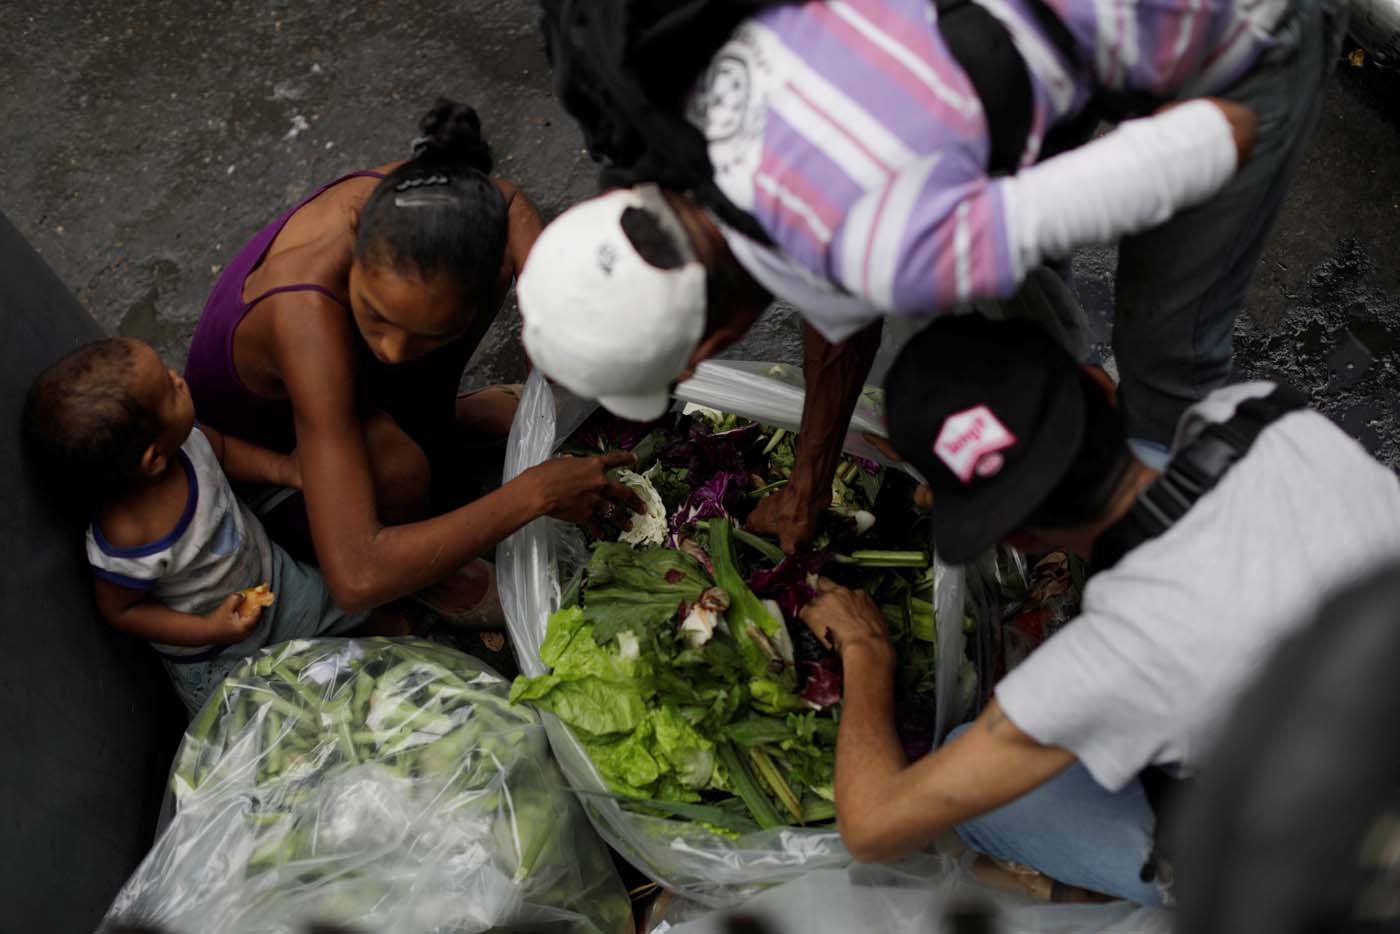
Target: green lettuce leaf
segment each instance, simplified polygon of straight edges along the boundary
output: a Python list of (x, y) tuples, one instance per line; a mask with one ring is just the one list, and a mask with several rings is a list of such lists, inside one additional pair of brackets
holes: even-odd
[(640, 636), (655, 628), (673, 622), (681, 602), (692, 603), (712, 583), (702, 567), (685, 553), (662, 547), (636, 549), (626, 544), (605, 542), (597, 545), (590, 561), (584, 599), (584, 620), (593, 627), (593, 639), (601, 645), (628, 630)]
[(541, 653), (541, 659), (553, 669), (551, 673), (534, 678), (518, 677), (511, 687), (510, 702), (530, 701), (554, 714), (569, 725), (596, 735), (633, 732), (647, 716), (646, 699), (650, 692), (649, 666), (645, 659), (622, 659), (615, 653), (597, 644), (580, 608), (570, 607), (551, 615)]
[(714, 744), (699, 733), (673, 705), (666, 703), (651, 712), (651, 724), (656, 748), (668, 763), (676, 779), (686, 787), (694, 789), (708, 787), (715, 762)]
[(512, 687), (510, 698), (512, 702), (529, 701), (542, 709), (549, 710), (569, 725), (596, 735), (631, 732), (646, 719), (647, 705), (642, 695), (617, 683), (591, 677), (571, 681), (552, 674), (532, 679), (518, 679)]
[(649, 796), (649, 789), (662, 775), (663, 766), (648, 748), (652, 734), (651, 723), (643, 721), (634, 732), (620, 739), (608, 741), (583, 740), (584, 747), (611, 789), (616, 793)]

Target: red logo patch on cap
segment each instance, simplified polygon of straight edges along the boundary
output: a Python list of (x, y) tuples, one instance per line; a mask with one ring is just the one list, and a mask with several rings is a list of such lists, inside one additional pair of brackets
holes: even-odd
[(990, 477), (1001, 471), (1005, 462), (999, 452), (1015, 444), (1016, 439), (985, 404), (948, 416), (933, 444), (933, 453), (965, 484), (970, 483), (974, 476)]

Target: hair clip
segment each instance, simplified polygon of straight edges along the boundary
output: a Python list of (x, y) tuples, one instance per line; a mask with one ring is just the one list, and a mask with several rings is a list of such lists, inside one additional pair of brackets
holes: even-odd
[(435, 175), (413, 177), (400, 182), (393, 188), (397, 192), (402, 192), (422, 187), (428, 187), (440, 185), (447, 185), (450, 181), (449, 177), (443, 174), (433, 174)]

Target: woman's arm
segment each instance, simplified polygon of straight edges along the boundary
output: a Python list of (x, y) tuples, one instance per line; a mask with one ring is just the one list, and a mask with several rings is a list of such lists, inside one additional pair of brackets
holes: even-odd
[(581, 522), (611, 501), (641, 512), (636, 496), (606, 476), (606, 470), (631, 460), (630, 455), (559, 460), (533, 469), (495, 491), (452, 512), (410, 524), (387, 527), (378, 519), (368, 452), (354, 402), (353, 325), (342, 308), (318, 297), (318, 304), (300, 307), (297, 314), (277, 315), (274, 324), (277, 361), (293, 407), (303, 488), (320, 567), (337, 605), (348, 612), (363, 610), (420, 590), (482, 554), (529, 521), (546, 513)]
[(205, 425), (200, 425), (226, 475), (233, 481), (300, 488), (301, 482), (298, 461), (295, 454), (282, 454), (222, 433)]
[(228, 644), (236, 643), (247, 637), (257, 625), (263, 608), (257, 605), (243, 606), (245, 599), (241, 593), (230, 594), (214, 611), (204, 616), (179, 612), (151, 599), (145, 591), (120, 586), (94, 576), (94, 593), (99, 612), (114, 628), (145, 640), (172, 645), (193, 646)]
[(506, 260), (511, 278), (518, 277), (528, 255), (543, 228), (543, 223), (536, 207), (526, 194), (512, 182), (496, 177), (495, 182), (507, 200), (508, 216), (508, 239), (506, 251)]

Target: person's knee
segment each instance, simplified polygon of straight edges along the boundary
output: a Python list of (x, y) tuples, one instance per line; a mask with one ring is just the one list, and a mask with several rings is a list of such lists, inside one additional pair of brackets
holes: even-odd
[(390, 524), (422, 518), (425, 512), (431, 481), (431, 465), (425, 452), (387, 415), (377, 413), (366, 420), (365, 430), (374, 482), (377, 507), (382, 521)]

